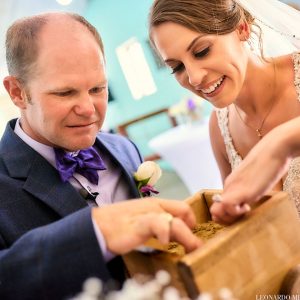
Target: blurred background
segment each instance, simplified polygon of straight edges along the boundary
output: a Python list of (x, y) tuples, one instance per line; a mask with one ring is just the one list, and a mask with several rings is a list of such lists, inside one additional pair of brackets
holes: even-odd
[[(186, 113), (181, 114), (178, 104), (191, 106), (197, 104), (197, 118), (203, 120), (209, 116), (212, 108), (206, 101), (201, 102), (178, 85), (168, 69), (161, 65), (149, 44), (147, 29), (147, 20), (149, 8), (153, 0), (67, 0), (0, 0), (0, 73), (1, 81), (7, 74), (5, 62), (5, 51), (4, 46), (6, 29), (16, 19), (26, 16), (49, 11), (69, 11), (79, 13), (88, 19), (99, 31), (104, 41), (110, 92), (108, 112), (104, 127), (108, 131), (120, 131), (128, 136), (137, 143), (144, 157), (153, 155), (153, 150), (149, 146), (149, 141), (164, 131), (187, 120), (182, 118)], [(18, 116), (18, 112), (9, 99), (1, 82), (0, 87), (0, 137), (3, 132), (7, 121)], [(176, 171), (175, 176), (171, 178), (172, 196), (183, 197), (194, 191), (190, 188), (186, 190), (184, 184), (180, 192), (176, 191)], [(160, 160), (160, 164), (168, 171), (172, 172), (174, 166), (168, 162)], [(296, 6), (300, 4), (300, 1), (284, 1)], [(173, 108), (173, 117), (164, 108)], [(140, 119), (145, 121), (143, 126), (139, 123)], [(132, 125), (136, 123), (136, 129)]]

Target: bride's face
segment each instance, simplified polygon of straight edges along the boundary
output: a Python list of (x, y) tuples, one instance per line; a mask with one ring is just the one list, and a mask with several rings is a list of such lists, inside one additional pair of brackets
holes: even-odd
[(241, 90), (244, 81), (247, 65), (247, 53), (244, 47), (243, 36), (239, 30), (223, 35), (202, 34), (191, 30), (179, 24), (171, 22), (166, 22), (152, 28), (152, 37), (156, 47), (165, 62), (170, 68), (178, 82), (185, 88), (206, 99), (216, 107), (221, 108), (231, 104), (237, 97)]

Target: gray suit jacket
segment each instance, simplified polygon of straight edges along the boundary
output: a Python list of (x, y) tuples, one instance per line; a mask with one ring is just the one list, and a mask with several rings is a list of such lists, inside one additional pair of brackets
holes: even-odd
[[(78, 192), (68, 183), (62, 183), (56, 169), (17, 136), (14, 132), (15, 120), (11, 120), (8, 124), (0, 143), (0, 299), (62, 299), (81, 290), (82, 283), (87, 277), (96, 276), (105, 281), (110, 280), (110, 274), (103, 259), (95, 235), (91, 219), (91, 210)], [(123, 175), (131, 189), (132, 198), (139, 197), (132, 175), (142, 161), (139, 152), (131, 142), (121, 136), (104, 133), (100, 133), (95, 144), (103, 151), (107, 151), (111, 157), (123, 170)]]

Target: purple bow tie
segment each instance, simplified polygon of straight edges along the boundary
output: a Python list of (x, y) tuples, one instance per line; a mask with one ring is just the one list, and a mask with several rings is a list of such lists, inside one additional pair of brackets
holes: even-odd
[(89, 180), (92, 184), (98, 184), (99, 177), (97, 171), (98, 170), (105, 170), (106, 168), (104, 163), (97, 151), (91, 147), (87, 149), (80, 150), (77, 156), (73, 156), (63, 150), (64, 149), (54, 148), (56, 159), (56, 163), (57, 169), (63, 182), (69, 181), (69, 179), (75, 172), (80, 174)]

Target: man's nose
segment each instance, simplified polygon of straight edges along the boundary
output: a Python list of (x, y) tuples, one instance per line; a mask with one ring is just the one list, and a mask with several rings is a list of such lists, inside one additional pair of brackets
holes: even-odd
[(76, 114), (86, 116), (88, 117), (94, 114), (95, 112), (95, 105), (93, 99), (94, 98), (90, 95), (88, 94), (83, 97), (80, 97), (80, 99), (78, 99), (78, 103), (76, 105), (74, 111), (75, 109)]

